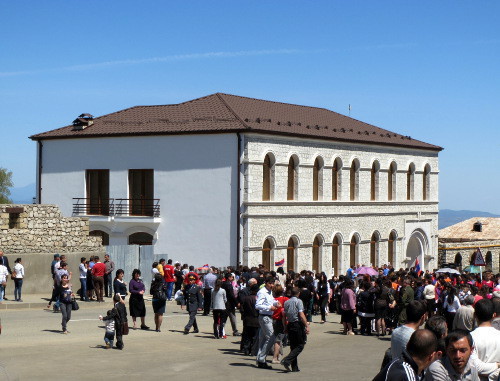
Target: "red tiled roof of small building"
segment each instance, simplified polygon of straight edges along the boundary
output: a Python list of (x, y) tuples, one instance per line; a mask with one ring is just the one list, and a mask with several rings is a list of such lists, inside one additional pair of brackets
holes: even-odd
[(72, 125), (30, 136), (34, 140), (69, 138), (102, 137), (140, 135), (160, 135), (192, 133), (255, 132), (277, 135), (283, 135), (342, 141), (416, 148), (439, 151), (441, 147), (430, 144), (391, 132), (323, 108), (295, 105), (218, 93), (175, 105), (137, 106), (95, 118), (92, 124), (83, 129), (75, 129)]

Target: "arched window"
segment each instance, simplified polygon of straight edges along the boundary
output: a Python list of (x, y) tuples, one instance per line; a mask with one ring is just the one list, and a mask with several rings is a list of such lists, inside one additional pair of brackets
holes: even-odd
[(370, 246), (370, 265), (373, 266), (379, 266), (378, 259), (379, 255), (379, 243), (380, 239), (378, 233), (374, 232), (371, 237)]
[(396, 242), (397, 237), (395, 232), (391, 231), (388, 242), (388, 264), (392, 265), (394, 268), (395, 264)]
[(462, 255), (459, 253), (458, 252), (455, 256), (454, 263), (457, 267), (461, 268), (462, 266)]
[(396, 172), (397, 168), (395, 162), (392, 162), (389, 167), (388, 176), (388, 199), (389, 201), (396, 200)]
[(408, 167), (407, 176), (407, 200), (413, 200), (414, 198), (414, 180), (415, 166), (412, 162)]
[(332, 247), (332, 266), (334, 270), (334, 275), (338, 276), (340, 273), (340, 264), (341, 252), (340, 254), (341, 248), (341, 240), (338, 235), (336, 235), (333, 240)]
[(315, 201), (320, 200), (322, 199), (323, 187), (323, 160), (319, 157), (318, 156), (315, 160), (313, 168), (313, 200)]
[(429, 200), (430, 198), (430, 175), (431, 169), (429, 164), (428, 164), (424, 167), (423, 178), (423, 200)]
[(267, 238), (264, 243), (262, 251), (262, 264), (266, 270), (271, 270), (273, 269), (272, 265), (273, 253), (273, 243), (271, 239)]
[(350, 170), (350, 199), (351, 201), (358, 200), (359, 194), (359, 169), (360, 165), (358, 160), (353, 160)]
[(287, 249), (287, 254), (286, 263), (285, 265), (287, 270), (291, 270), (296, 271), (296, 266), (295, 261), (296, 263), (297, 248), (298, 244), (297, 240), (292, 237), (291, 237), (288, 242)]
[(289, 161), (288, 168), (287, 194), (287, 200), (297, 200), (298, 190), (298, 159), (292, 156)]
[(336, 158), (333, 164), (332, 173), (332, 200), (340, 200), (341, 198), (341, 177), (342, 163), (340, 159), (341, 158)]
[(373, 201), (378, 200), (379, 192), (379, 175), (380, 165), (378, 161), (374, 161), (374, 162), (371, 169), (371, 184), (370, 199)]
[(357, 259), (360, 257), (358, 256), (359, 250), (359, 239), (358, 237), (355, 233), (352, 237), (350, 245), (350, 266), (356, 266), (357, 264)]
[(492, 252), (490, 251), (488, 251), (485, 256), (486, 270), (492, 271), (492, 267), (493, 263), (492, 258)]
[(102, 245), (104, 246), (108, 246), (109, 244), (109, 234), (103, 231), (99, 230), (92, 230), (94, 231), (90, 231), (89, 234), (91, 236), (100, 237), (102, 241)]
[(263, 167), (263, 181), (262, 200), (265, 201), (273, 200), (274, 196), (274, 160), (270, 154), (267, 154), (264, 160)]
[(139, 232), (129, 235), (129, 245), (152, 245), (153, 241), (153, 236), (150, 234), (143, 232)]
[(321, 266), (321, 255), (323, 243), (321, 238), (320, 236), (316, 236), (313, 243), (312, 252), (312, 270), (317, 273), (322, 271)]

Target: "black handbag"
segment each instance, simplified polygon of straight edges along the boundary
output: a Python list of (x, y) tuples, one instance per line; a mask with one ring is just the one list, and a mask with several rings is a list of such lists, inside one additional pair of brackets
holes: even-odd
[(75, 311), (79, 310), (79, 306), (76, 300), (73, 298), (71, 303), (72, 305), (72, 310)]

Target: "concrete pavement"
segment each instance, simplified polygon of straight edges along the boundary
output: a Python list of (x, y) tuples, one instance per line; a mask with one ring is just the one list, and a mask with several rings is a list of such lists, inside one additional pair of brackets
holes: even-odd
[[(158, 377), (174, 380), (198, 379), (213, 380), (226, 378), (270, 380), (283, 379), (297, 380), (301, 378), (339, 380), (371, 380), (378, 371), (385, 351), (389, 346), (388, 338), (380, 339), (362, 336), (345, 336), (338, 334), (341, 328), (339, 316), (330, 314), (326, 324), (312, 323), (311, 333), (304, 351), (299, 358), (300, 373), (285, 373), (280, 365), (274, 365), (272, 370), (255, 369), (255, 358), (239, 354), (239, 337), (230, 336), (225, 340), (212, 339), (212, 317), (197, 316), (200, 333), (183, 336), (182, 331), (188, 319), (187, 313), (173, 303), (168, 304), (161, 332), (136, 330), (124, 337), (125, 347), (123, 351), (103, 348), (104, 325), (97, 317), (111, 307), (111, 303), (89, 303), (74, 314), (68, 325), (69, 334), (65, 335), (60, 332), (61, 315), (40, 308), (0, 310), (3, 328), (0, 338), (0, 380), (50, 380), (60, 378), (72, 380), (128, 380)], [(146, 323), (153, 328), (153, 315), (150, 303), (146, 303), (147, 307)], [(9, 374), (2, 373), (2, 366)], [(240, 320), (237, 328), (242, 329)], [(285, 348), (286, 355), (290, 348)]]

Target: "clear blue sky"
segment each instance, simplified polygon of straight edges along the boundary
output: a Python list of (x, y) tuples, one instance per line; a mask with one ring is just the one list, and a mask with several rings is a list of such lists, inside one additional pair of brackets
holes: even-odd
[(0, 32), (0, 125), (1, 131), (0, 166), (13, 171), (15, 186), (20, 187), (35, 182), (35, 143), (28, 139), (29, 135), (67, 125), (80, 113), (87, 112), (97, 116), (132, 106), (176, 103), (218, 92), (328, 108), (347, 115), (349, 103), (354, 118), (446, 148), (440, 155), (440, 208), (483, 210), (500, 214), (500, 76), (500, 2), (494, 1), (220, 1), (49, 1), (2, 1)]

